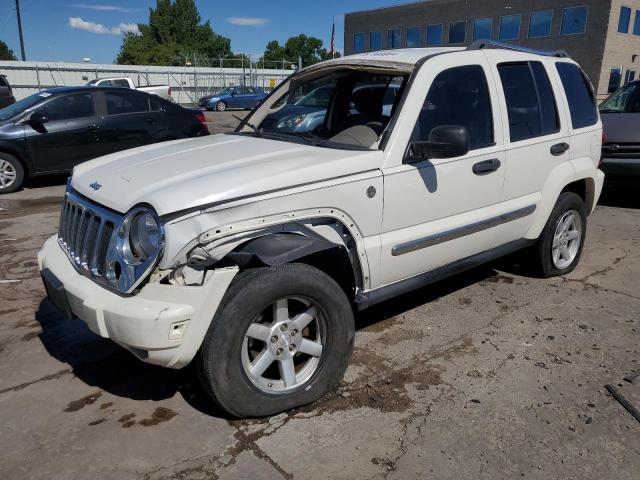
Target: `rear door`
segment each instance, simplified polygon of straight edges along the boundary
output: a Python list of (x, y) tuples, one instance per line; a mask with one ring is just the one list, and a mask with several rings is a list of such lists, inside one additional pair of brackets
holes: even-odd
[(161, 109), (150, 110), (150, 95), (131, 90), (114, 89), (102, 91), (102, 114), (99, 124), (104, 154), (144, 145), (156, 142), (163, 138), (166, 128), (163, 119), (164, 113)]
[(33, 167), (36, 172), (70, 171), (76, 164), (99, 156), (101, 151), (97, 129), (97, 122), (95, 100), (95, 94), (92, 90), (76, 93), (62, 94), (51, 99), (34, 110), (41, 113), (48, 118), (47, 122), (41, 125), (35, 125), (25, 124), (25, 136), (28, 150), (33, 163)]
[[(566, 112), (562, 107), (564, 103), (555, 99), (561, 99), (558, 85), (552, 63), (537, 58), (523, 61), (501, 61), (505, 53), (496, 51), (491, 57), (494, 75), (499, 86), (498, 91), (502, 110), (506, 112), (504, 131), (506, 154), (505, 182), (501, 203), (517, 208), (525, 208), (536, 209), (542, 198), (542, 189), (555, 168), (571, 166), (568, 162), (570, 156), (569, 131), (566, 120)], [(529, 215), (517, 221), (509, 223), (503, 232), (507, 240), (522, 239), (537, 216)]]

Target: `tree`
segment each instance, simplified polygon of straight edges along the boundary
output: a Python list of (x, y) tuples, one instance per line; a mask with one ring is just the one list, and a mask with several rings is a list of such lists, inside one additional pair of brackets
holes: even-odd
[(126, 33), (116, 61), (121, 64), (170, 65), (180, 65), (188, 61), (197, 63), (199, 58), (228, 58), (233, 57), (230, 40), (214, 32), (209, 21), (203, 23), (196, 6), (194, 0), (156, 0), (156, 8), (149, 8), (149, 24), (138, 24), (140, 34)]
[(8, 46), (6, 43), (0, 40), (0, 60), (17, 60), (17, 59), (14, 53)]
[[(307, 66), (312, 65), (321, 61), (333, 58), (330, 52), (326, 49), (322, 47), (322, 40), (314, 37), (310, 37), (304, 34), (300, 34), (287, 40), (284, 46), (281, 46), (277, 40), (270, 41), (266, 46), (263, 56), (258, 62), (282, 62), (283, 58), (292, 63), (297, 65), (299, 56), (301, 58), (303, 66)], [(336, 51), (336, 58), (340, 56)]]

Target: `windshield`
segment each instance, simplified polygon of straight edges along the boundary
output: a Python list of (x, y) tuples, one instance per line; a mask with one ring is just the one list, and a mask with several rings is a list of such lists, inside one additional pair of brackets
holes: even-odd
[(52, 94), (45, 92), (41, 92), (20, 100), (13, 104), (0, 110), (0, 121), (7, 120), (17, 115), (23, 111), (43, 100)]
[(265, 136), (277, 136), (283, 140), (295, 141), (296, 136), (316, 145), (340, 148), (337, 144), (368, 148), (375, 144), (395, 113), (395, 108), (407, 76), (399, 75), (377, 74), (364, 71), (342, 70), (298, 81), (294, 79), (289, 87), (289, 91), (272, 105), (269, 112), (254, 130)]
[(640, 82), (629, 84), (617, 91), (600, 105), (600, 111), (606, 113), (640, 113)]

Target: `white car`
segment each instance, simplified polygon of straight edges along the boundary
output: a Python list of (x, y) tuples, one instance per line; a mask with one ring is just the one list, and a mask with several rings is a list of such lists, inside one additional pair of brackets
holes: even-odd
[(129, 77), (115, 77), (109, 78), (95, 79), (88, 82), (87, 85), (92, 86), (128, 88), (144, 92), (149, 94), (156, 95), (167, 100), (173, 101), (171, 89), (170, 85), (158, 85), (136, 86), (132, 79)]
[[(562, 52), (539, 52), (487, 42), (464, 48), (409, 49), (357, 54), (304, 68), (279, 86), (233, 133), (147, 146), (113, 154), (77, 166), (67, 188), (58, 234), (48, 239), (37, 257), (49, 297), (60, 309), (85, 321), (92, 331), (121, 345), (145, 362), (178, 369), (196, 361), (205, 389), (224, 410), (239, 417), (269, 415), (314, 401), (338, 385), (350, 360), (354, 341), (354, 312), (525, 247), (542, 277), (567, 274), (575, 267), (581, 255), (589, 216), (598, 200), (605, 175), (598, 169), (603, 131), (590, 84), (580, 67)], [(280, 108), (322, 85), (334, 88), (323, 126), (310, 132), (284, 132), (262, 127)], [(360, 84), (402, 85), (390, 115), (383, 115), (384, 88), (371, 88), (372, 96), (361, 111), (353, 109), (351, 97)]]

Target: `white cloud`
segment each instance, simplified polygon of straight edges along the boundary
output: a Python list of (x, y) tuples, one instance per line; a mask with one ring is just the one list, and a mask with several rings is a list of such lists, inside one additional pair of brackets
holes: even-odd
[(110, 11), (128, 13), (136, 11), (136, 9), (134, 9), (112, 5), (108, 5), (100, 4), (96, 5), (92, 4), (70, 4), (69, 7), (78, 8), (97, 11)]
[(229, 23), (234, 25), (243, 26), (258, 27), (266, 25), (270, 20), (265, 18), (249, 17), (230, 17), (225, 20)]
[(139, 34), (138, 24), (132, 23), (121, 23), (116, 27), (109, 28), (101, 24), (85, 20), (79, 17), (69, 17), (68, 27), (75, 29), (84, 30), (92, 33), (103, 34), (120, 35), (126, 33), (130, 33)]

